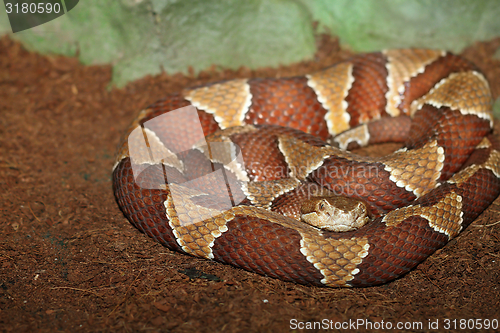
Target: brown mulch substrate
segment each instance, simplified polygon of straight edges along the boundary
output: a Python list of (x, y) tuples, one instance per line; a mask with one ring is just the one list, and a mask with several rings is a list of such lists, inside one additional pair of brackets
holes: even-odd
[[(229, 78), (262, 76), (275, 77), (303, 74), (332, 64), (349, 54), (340, 50), (336, 42), (326, 37), (318, 38), (319, 50), (314, 60), (277, 69), (226, 71), (215, 67), (197, 76), (169, 75), (164, 74), (130, 83), (124, 89), (108, 88), (111, 77), (111, 66), (83, 66), (76, 59), (57, 56), (43, 56), (27, 51), (6, 36), (0, 39), (0, 278), (0, 332), (104, 331), (191, 332), (209, 331), (213, 332), (286, 331), (297, 327), (293, 324), (317, 321), (330, 325), (357, 320), (388, 324), (421, 322), (424, 331), (429, 331), (429, 321), (438, 321), (439, 331), (445, 331), (445, 319), (455, 320), (458, 329), (461, 319), (500, 319), (500, 229), (498, 200), (458, 237), (403, 277), (386, 285), (360, 289), (338, 289), (303, 286), (257, 275), (233, 267), (172, 252), (151, 240), (130, 225), (119, 209), (112, 194), (111, 171), (116, 147), (123, 132), (140, 109), (160, 98), (186, 87)], [(475, 45), (464, 52), (464, 56), (473, 61), (484, 71), (490, 81), (495, 99), (500, 95), (500, 62), (491, 58), (500, 40)]]

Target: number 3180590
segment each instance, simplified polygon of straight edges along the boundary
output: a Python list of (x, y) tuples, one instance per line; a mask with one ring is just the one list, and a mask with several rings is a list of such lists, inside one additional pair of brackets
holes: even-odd
[(20, 14), (25, 14), (32, 13), (30, 14), (41, 13), (59, 13), (61, 10), (61, 6), (59, 2), (54, 4), (50, 3), (46, 3), (40, 2), (42, 3), (24, 3), (20, 4), (18, 3), (14, 4), (10, 3), (5, 3), (7, 15), (13, 13)]

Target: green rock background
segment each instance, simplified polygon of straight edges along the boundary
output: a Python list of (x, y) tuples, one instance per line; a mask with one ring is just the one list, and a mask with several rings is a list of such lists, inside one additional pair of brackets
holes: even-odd
[(81, 0), (77, 6), (65, 15), (38, 27), (12, 34), (3, 2), (0, 2), (0, 34), (11, 33), (11, 37), (21, 41), (27, 48), (43, 53), (55, 53), (78, 57), (85, 64), (113, 63), (113, 83), (119, 86), (148, 74), (158, 74), (162, 69), (168, 73), (187, 72), (190, 66), (196, 72), (214, 65), (226, 68), (275, 66), (312, 58), (315, 51), (315, 34), (326, 32), (339, 37), (342, 45), (355, 51), (368, 51), (396, 47), (419, 47), (440, 48), (458, 51), (476, 41), (487, 40), (500, 35), (500, 2), (495, 0), (244, 0)]

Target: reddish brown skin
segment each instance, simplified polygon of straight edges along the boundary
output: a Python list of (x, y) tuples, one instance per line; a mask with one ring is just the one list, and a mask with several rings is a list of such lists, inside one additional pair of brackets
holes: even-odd
[(245, 120), (249, 124), (265, 124), (285, 126), (297, 129), (311, 134), (325, 140), (328, 136), (328, 130), (324, 120), (324, 116), (327, 112), (318, 100), (315, 93), (307, 84), (307, 79), (304, 77), (292, 77), (294, 78), (272, 79), (255, 79), (250, 81), (250, 91), (253, 95), (252, 104)]
[[(140, 230), (160, 243), (173, 250), (182, 252), (182, 250), (176, 241), (172, 231), (168, 224), (168, 220), (163, 203), (167, 198), (167, 192), (160, 190), (154, 190), (142, 189), (135, 183), (129, 158), (125, 158), (117, 167), (113, 174), (113, 180), (115, 195), (120, 207), (131, 223)], [(157, 177), (160, 172), (150, 172), (150, 184), (157, 184), (164, 180)]]
[(301, 238), (298, 232), (261, 219), (242, 216), (237, 218), (233, 221), (229, 222), (228, 227), (235, 231), (223, 234), (216, 243), (213, 249), (216, 260), (237, 266), (260, 274), (282, 279), (286, 281), (295, 281), (300, 283), (320, 285), (321, 275), (307, 259), (299, 252)]
[(260, 181), (282, 179), (288, 177), (289, 170), (284, 157), (278, 148), (278, 136), (282, 135), (293, 136), (302, 141), (314, 146), (323, 146), (327, 144), (319, 139), (306, 133), (291, 128), (274, 126), (265, 126), (259, 128), (258, 135), (251, 133), (238, 134), (231, 137), (232, 141), (241, 148), (245, 164), (248, 169), (250, 181)]
[(332, 157), (325, 161), (324, 165), (313, 172), (310, 176), (311, 180), (330, 190), (336, 195), (352, 197), (361, 199), (369, 204), (371, 212), (374, 216), (379, 216), (397, 208), (407, 205), (415, 199), (415, 195), (398, 186), (389, 179), (389, 173), (384, 170), (384, 166), (379, 163), (370, 164), (362, 162), (353, 161)]
[[(388, 174), (379, 163), (373, 163), (374, 177), (359, 174), (361, 170), (366, 170), (366, 163), (338, 158), (331, 158), (308, 177), (338, 194), (358, 196), (369, 204), (376, 219), (357, 231), (344, 233), (324, 232), (330, 237), (338, 239), (354, 236), (368, 238), (371, 251), (358, 267), (361, 271), (350, 283), (354, 286), (367, 286), (385, 283), (407, 272), (448, 241), (447, 236), (431, 229), (425, 219), (417, 216), (410, 217), (393, 228), (380, 223), (381, 215), (392, 209), (412, 203), (430, 206), (452, 190), (463, 197), (463, 228), (467, 227), (499, 194), (500, 181), (490, 170), (481, 170), (461, 186), (445, 183), (416, 201), (414, 194), (398, 187), (388, 179)], [(316, 146), (322, 146), (329, 133), (323, 118), (326, 111), (318, 101), (314, 91), (308, 87), (304, 77), (283, 79), (258, 79), (248, 81), (253, 96), (251, 108), (244, 121), (250, 124), (270, 124), (288, 126), (311, 133), (322, 140), (293, 130), (265, 126), (258, 136), (242, 134), (232, 138), (243, 150), (245, 161), (249, 160), (251, 180), (269, 180), (256, 162), (278, 171), (269, 179), (279, 179), (287, 168), (282, 155), (276, 147), (277, 135), (287, 133)], [(239, 216), (228, 223), (229, 230), (216, 240), (213, 251), (216, 260), (269, 276), (305, 284), (321, 285), (322, 276), (300, 252), (300, 233), (262, 219)], [(496, 136), (490, 135), (491, 148), (472, 150), (490, 130), (488, 122), (475, 116), (463, 116), (456, 110), (425, 106), (415, 116), (410, 126), (408, 119), (392, 120), (393, 124), (402, 123), (401, 129), (379, 120), (369, 125), (375, 135), (369, 142), (404, 141), (409, 148), (419, 148), (434, 137), (446, 151), (442, 181), (465, 166), (486, 161), (491, 149), (500, 150), (500, 142)], [(139, 188), (133, 177), (129, 158), (124, 158), (113, 172), (114, 192), (121, 209), (134, 226), (170, 249), (182, 252), (170, 228), (163, 203), (169, 193), (163, 190)], [(353, 57), (355, 81), (347, 97), (352, 126), (358, 125), (359, 121), (385, 115), (386, 59), (381, 53)], [(448, 54), (427, 66), (425, 72), (411, 79), (399, 107), (405, 114), (412, 100), (422, 96), (437, 82), (451, 73), (475, 68), (464, 59)], [(159, 115), (191, 104), (180, 95), (173, 95), (152, 105), (150, 114), (140, 124)], [(198, 113), (205, 135), (213, 133), (220, 128), (212, 116), (201, 109)], [(166, 180), (160, 167), (152, 167), (141, 175), (144, 181), (153, 185)], [(186, 176), (169, 173), (170, 182), (181, 182), (185, 179), (194, 179), (213, 170), (209, 168), (192, 168), (192, 174)], [(181, 127), (189, 135), (189, 126), (181, 122), (174, 124), (163, 124), (157, 131), (168, 131), (170, 126)], [(351, 173), (338, 177), (329, 176), (329, 170), (349, 167)], [(359, 181), (367, 191), (360, 194), (355, 191)], [(201, 157), (187, 152), (185, 158), (196, 161)], [(279, 206), (279, 201), (288, 201), (282, 198), (272, 204)], [(183, 146), (180, 141), (171, 144)], [(213, 195), (217, 195), (218, 189), (213, 189)], [(427, 133), (434, 133), (430, 139)], [(212, 204), (207, 200), (204, 205)]]
[(408, 83), (406, 84), (407, 88), (402, 98), (402, 103), (398, 108), (404, 112), (404, 110), (408, 110), (412, 101), (421, 97), (427, 93), (433, 86), (443, 78), (449, 76), (449, 74), (470, 70), (477, 70), (476, 66), (465, 60), (448, 52), (445, 56), (438, 59), (427, 66), (424, 72), (410, 79)]
[(347, 111), (351, 115), (350, 124), (352, 128), (363, 121), (376, 118), (378, 116), (386, 116), (385, 107), (386, 104), (385, 95), (388, 89), (386, 83), (387, 71), (386, 67), (387, 59), (380, 53), (372, 53), (353, 57), (351, 61), (354, 65), (353, 70), (354, 81), (347, 97), (348, 107)]

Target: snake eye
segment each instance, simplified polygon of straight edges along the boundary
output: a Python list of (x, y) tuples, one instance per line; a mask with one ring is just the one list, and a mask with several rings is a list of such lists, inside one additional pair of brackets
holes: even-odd
[(325, 203), (323, 202), (321, 202), (318, 207), (319, 210), (322, 211), (325, 209)]

